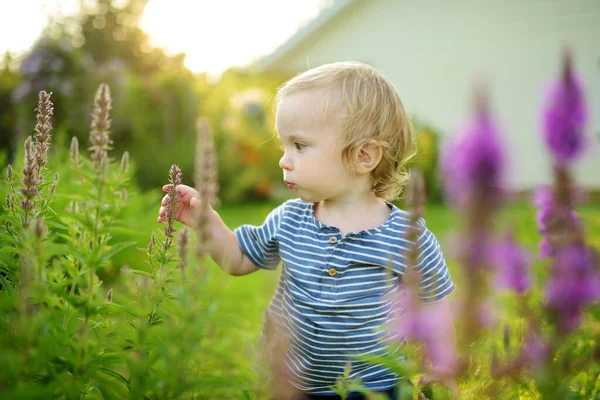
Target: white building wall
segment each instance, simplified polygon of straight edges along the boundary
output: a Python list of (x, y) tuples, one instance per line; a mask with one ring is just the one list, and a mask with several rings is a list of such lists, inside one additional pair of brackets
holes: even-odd
[(491, 97), (491, 104), (500, 123), (509, 147), (510, 185), (515, 189), (526, 189), (551, 181), (550, 160), (540, 136), (540, 111), (545, 89), (559, 74), (562, 47), (566, 44), (572, 49), (576, 68), (584, 81), (589, 107), (588, 136), (590, 140), (586, 156), (577, 166), (577, 180), (589, 188), (600, 189), (600, 0), (412, 0), (358, 0), (275, 63), (273, 68), (290, 72), (299, 72), (324, 63), (345, 60), (358, 60), (373, 64), (392, 80), (410, 113), (449, 135), (464, 125), (470, 116), (474, 83), (479, 81), (487, 84)]

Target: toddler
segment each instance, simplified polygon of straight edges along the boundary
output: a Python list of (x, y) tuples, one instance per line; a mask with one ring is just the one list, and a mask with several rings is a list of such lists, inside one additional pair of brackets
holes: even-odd
[[(302, 399), (336, 399), (332, 386), (350, 361), (352, 377), (359, 377), (366, 388), (393, 397), (400, 377), (385, 367), (355, 359), (357, 355), (381, 355), (385, 353), (385, 340), (400, 338), (397, 332), (385, 328), (395, 314), (392, 294), (403, 288), (402, 278), (407, 264), (409, 214), (389, 202), (399, 195), (408, 177), (404, 164), (415, 154), (416, 146), (411, 123), (398, 95), (390, 82), (371, 66), (356, 62), (339, 62), (311, 69), (290, 80), (279, 89), (276, 99), (276, 128), (283, 152), (279, 165), (283, 172), (283, 181), (298, 197), (275, 208), (266, 218), (262, 226), (243, 225), (231, 232), (216, 212), (212, 211), (207, 248), (209, 254), (220, 267), (232, 275), (245, 275), (261, 269), (274, 269), (282, 262), (281, 278), (266, 315), (281, 324), (290, 337), (283, 361), (289, 380)], [(433, 367), (420, 382), (439, 381), (450, 387), (457, 397), (456, 382), (443, 373), (454, 366), (454, 324), (446, 298), (454, 289), (440, 246), (421, 218), (419, 226), (417, 269), (421, 276), (419, 295), (423, 303), (423, 310), (431, 316), (429, 351)], [(178, 220), (194, 227), (194, 209), (199, 204), (194, 189), (181, 184), (182, 201), (177, 210)], [(166, 200), (162, 201), (158, 221), (166, 221)], [(359, 400), (363, 396), (354, 392), (349, 398)]]

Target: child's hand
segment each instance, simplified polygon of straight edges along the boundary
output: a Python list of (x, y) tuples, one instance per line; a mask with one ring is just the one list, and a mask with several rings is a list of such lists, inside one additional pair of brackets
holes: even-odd
[[(175, 188), (179, 191), (179, 201), (175, 206), (176, 219), (184, 224), (193, 228), (195, 225), (195, 219), (194, 217), (196, 208), (200, 203), (196, 196), (197, 196), (197, 190), (186, 185), (180, 185)], [(161, 206), (159, 210), (159, 216), (157, 222), (161, 223), (167, 221), (166, 210), (168, 195), (165, 195), (161, 202)], [(168, 193), (170, 185), (164, 185), (161, 189)]]

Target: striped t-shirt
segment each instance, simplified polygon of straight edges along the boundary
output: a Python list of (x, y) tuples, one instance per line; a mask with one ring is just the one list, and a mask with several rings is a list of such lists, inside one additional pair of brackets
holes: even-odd
[[(355, 355), (383, 355), (386, 351), (385, 340), (398, 339), (397, 334), (386, 328), (398, 311), (392, 295), (403, 288), (401, 279), (406, 269), (406, 257), (411, 243), (405, 239), (409, 223), (409, 214), (390, 203), (391, 213), (387, 221), (377, 228), (348, 233), (342, 238), (339, 228), (323, 224), (314, 217), (314, 204), (295, 198), (284, 203), (270, 213), (262, 226), (242, 225), (234, 231), (243, 252), (259, 268), (274, 269), (282, 261), (281, 277), (267, 313), (285, 323), (291, 338), (285, 362), (292, 375), (292, 382), (298, 389), (311, 394), (331, 395), (337, 377), (343, 374), (347, 362), (351, 360), (351, 377), (360, 376), (362, 384), (369, 390), (379, 391), (389, 389), (397, 383), (399, 376), (382, 366), (357, 360)], [(418, 225), (421, 231), (418, 241), (419, 253), (416, 266), (421, 275), (420, 298), (427, 303), (437, 301), (451, 293), (454, 289), (439, 243), (420, 218)]]

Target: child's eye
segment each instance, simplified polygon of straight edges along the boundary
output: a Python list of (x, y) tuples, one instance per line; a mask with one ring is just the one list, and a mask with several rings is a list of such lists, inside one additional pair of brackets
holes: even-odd
[(303, 144), (298, 142), (295, 142), (294, 145), (296, 150), (300, 151), (303, 150), (304, 146), (305, 147), (307, 146)]

